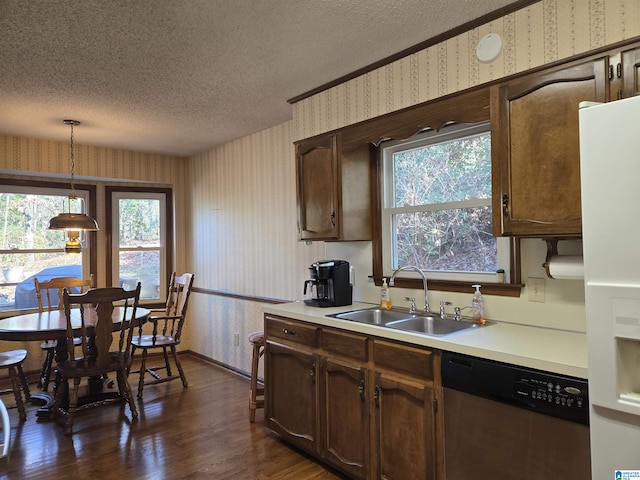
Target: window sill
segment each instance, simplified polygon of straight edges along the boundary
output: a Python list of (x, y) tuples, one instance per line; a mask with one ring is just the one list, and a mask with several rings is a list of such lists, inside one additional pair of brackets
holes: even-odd
[[(511, 297), (519, 297), (524, 284), (496, 283), (483, 283), (481, 290), (484, 295), (489, 295)], [(428, 289), (431, 291), (444, 291), (464, 293), (472, 293), (474, 290), (471, 282), (443, 280), (432, 279), (434, 280), (428, 280)], [(423, 289), (422, 279), (411, 278), (396, 277), (394, 286), (402, 288)], [(382, 280), (376, 277), (375, 282), (376, 286), (382, 286)]]

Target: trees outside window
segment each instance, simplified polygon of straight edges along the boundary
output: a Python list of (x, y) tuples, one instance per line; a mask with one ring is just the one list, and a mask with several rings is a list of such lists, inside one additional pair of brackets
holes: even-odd
[(483, 281), (489, 275), (495, 277), (496, 269), (508, 263), (508, 243), (504, 245), (492, 236), (491, 196), (491, 143), (489, 123), (478, 125), (454, 125), (443, 128), (440, 132), (431, 131), (408, 140), (395, 142), (383, 146), (384, 185), (382, 203), (383, 258), (385, 275), (390, 275), (392, 270), (412, 264), (429, 273), (430, 278)]
[(122, 286), (127, 289), (134, 288), (138, 281), (142, 283), (141, 301), (153, 302), (162, 301), (166, 293), (167, 279), (171, 269), (171, 222), (170, 191), (152, 189), (120, 190), (110, 187), (107, 192), (110, 197), (112, 215), (110, 225), (112, 233), (111, 258), (111, 284)]
[[(67, 188), (43, 187), (35, 186), (33, 181), (30, 185), (22, 185), (19, 181), (0, 185), (0, 311), (35, 308), (37, 304), (34, 290), (33, 277), (37, 275), (39, 279), (47, 279), (52, 276), (76, 276), (81, 278), (89, 275), (90, 243), (85, 241), (82, 254), (77, 255), (64, 254), (64, 248), (66, 240), (64, 232), (48, 229), (49, 220), (63, 211), (63, 202), (70, 192)], [(89, 205), (89, 191), (78, 188), (75, 193), (85, 200), (85, 205)]]

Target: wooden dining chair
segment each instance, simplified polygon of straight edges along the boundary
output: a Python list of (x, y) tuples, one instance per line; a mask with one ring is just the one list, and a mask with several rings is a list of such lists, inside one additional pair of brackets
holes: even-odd
[[(35, 291), (38, 304), (38, 312), (43, 313), (44, 311), (63, 310), (62, 293), (64, 288), (68, 288), (72, 293), (80, 293), (95, 287), (95, 276), (91, 273), (89, 279), (79, 279), (75, 277), (59, 277), (51, 279), (47, 281), (38, 281), (37, 277), (34, 278)], [(41, 369), (40, 380), (41, 387), (43, 391), (47, 391), (50, 382), (52, 366), (55, 354), (56, 340), (50, 340), (41, 343), (41, 349), (45, 351), (45, 358)]]
[[(66, 288), (63, 292), (63, 300), (67, 326), (65, 345), (68, 359), (57, 362), (57, 368), (61, 378), (58, 386), (52, 411), (52, 417), (60, 413), (67, 417), (65, 433), (71, 435), (75, 416), (78, 410), (102, 405), (115, 401), (127, 401), (133, 419), (137, 419), (138, 415), (127, 377), (131, 362), (131, 342), (136, 324), (136, 311), (140, 295), (141, 286), (139, 282), (135, 290), (128, 291), (118, 287), (92, 289), (82, 294), (70, 294)], [(80, 381), (84, 378), (88, 379), (101, 378), (112, 372), (116, 374), (118, 389), (118, 396), (108, 397), (97, 392), (91, 392), (93, 401), (88, 401), (78, 406)], [(120, 322), (113, 322), (114, 303), (123, 302), (123, 313)], [(64, 400), (68, 395), (68, 409), (64, 409)], [(76, 338), (80, 338), (80, 344), (74, 349)], [(72, 323), (72, 311), (76, 321)], [(62, 353), (58, 345), (58, 357)], [(68, 384), (73, 379), (73, 386)]]
[(11, 439), (10, 420), (7, 409), (4, 403), (0, 399), (0, 417), (2, 420), (2, 443), (0, 446), (0, 467), (6, 467), (9, 461), (10, 454), (11, 448)]
[[(11, 389), (1, 390), (0, 394), (6, 394), (13, 393), (20, 420), (25, 422), (26, 418), (26, 412), (24, 402), (30, 399), (30, 393), (26, 377), (22, 368), (22, 364), (26, 358), (27, 354), (27, 350), (21, 349), (16, 350), (0, 352), (0, 370), (7, 370), (11, 384)], [(24, 394), (25, 399), (21, 398)]]
[[(165, 310), (153, 310), (147, 321), (151, 323), (153, 329), (151, 334), (143, 334), (142, 324), (138, 328), (138, 332), (132, 340), (132, 351), (134, 355), (137, 349), (142, 349), (140, 369), (130, 373), (139, 373), (138, 392), (137, 397), (142, 399), (144, 386), (162, 383), (180, 378), (184, 387), (189, 386), (175, 348), (181, 343), (181, 336), (187, 312), (189, 298), (195, 275), (186, 272), (178, 277), (174, 271), (170, 279)], [(156, 366), (147, 366), (147, 358), (148, 350), (161, 349), (163, 354), (164, 364)], [(169, 350), (178, 371), (177, 375), (173, 373), (170, 362)], [(149, 373), (152, 378), (145, 380), (145, 373)], [(163, 375), (157, 372), (164, 370)]]

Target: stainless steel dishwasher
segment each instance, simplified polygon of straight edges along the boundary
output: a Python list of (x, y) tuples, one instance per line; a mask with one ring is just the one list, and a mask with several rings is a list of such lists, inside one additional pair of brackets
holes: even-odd
[(591, 479), (587, 380), (580, 379), (448, 352), (444, 352), (442, 359), (443, 405), (446, 480), (516, 480), (586, 480)]

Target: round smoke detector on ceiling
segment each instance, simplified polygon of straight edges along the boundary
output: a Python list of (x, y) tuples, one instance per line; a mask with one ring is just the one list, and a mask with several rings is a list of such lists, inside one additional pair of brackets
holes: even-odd
[(490, 33), (481, 38), (476, 49), (476, 54), (480, 62), (489, 63), (495, 60), (501, 52), (503, 43), (500, 35), (495, 33)]

